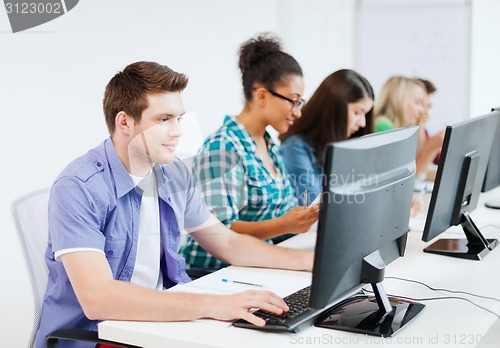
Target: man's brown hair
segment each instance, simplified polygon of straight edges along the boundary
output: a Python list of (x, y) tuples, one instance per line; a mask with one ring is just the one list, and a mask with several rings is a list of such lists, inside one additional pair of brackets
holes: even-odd
[(115, 117), (121, 110), (133, 117), (134, 121), (140, 122), (142, 113), (148, 106), (148, 102), (147, 98), (148, 94), (155, 94), (169, 92), (179, 92), (185, 89), (189, 80), (186, 75), (176, 72), (164, 65), (153, 62), (140, 61), (129, 65), (121, 72), (117, 73), (109, 82), (106, 87), (103, 100), (103, 108), (109, 133), (113, 135), (115, 128)]
[(418, 79), (424, 84), (427, 94), (432, 94), (436, 92), (437, 91), (437, 87), (430, 81), (425, 79), (419, 78)]

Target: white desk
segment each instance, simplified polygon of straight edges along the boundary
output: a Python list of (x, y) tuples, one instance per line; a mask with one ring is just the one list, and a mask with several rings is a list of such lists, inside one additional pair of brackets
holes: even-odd
[[(372, 347), (378, 345), (389, 345), (411, 347), (474, 347), (483, 340), (481, 347), (500, 347), (499, 337), (485, 335), (497, 318), (493, 315), (461, 300), (440, 300), (423, 302), (427, 306), (411, 323), (395, 336), (387, 339), (313, 327), (308, 328), (297, 334), (287, 333), (276, 333), (222, 326), (205, 322), (187, 322), (165, 323), (106, 321), (99, 324), (99, 337), (149, 348), (180, 347), (262, 347), (329, 346), (339, 344), (358, 347)], [(481, 261), (461, 260), (442, 256), (423, 253), (423, 248), (430, 243), (421, 242), (421, 231), (414, 231), (409, 233), (409, 238), (405, 256), (387, 266), (386, 275), (418, 280), (434, 287), (466, 291), (492, 297), (500, 298), (500, 277), (497, 272), (500, 261), (500, 250), (495, 250)], [(269, 289), (282, 296), (297, 290), (308, 284), (311, 277), (311, 273), (264, 269), (229, 267), (224, 275), (233, 273), (239, 279), (246, 276), (256, 283), (258, 279), (266, 280)], [(386, 278), (383, 283), (387, 293), (411, 297), (425, 298), (453, 295), (445, 292), (435, 292), (419, 285)], [(472, 215), (478, 225), (495, 224), (500, 225), (500, 212), (484, 208), (483, 201), (500, 194), (500, 189), (497, 189), (482, 196), (476, 210)], [(288, 246), (308, 250), (312, 250), (315, 240), (314, 232), (295, 237), (285, 242)], [(481, 299), (459, 294), (495, 312), (500, 314), (500, 302)], [(486, 236), (500, 238), (500, 229), (488, 228), (483, 231)], [(452, 228), (447, 234), (463, 237), (459, 228)], [(216, 283), (221, 276), (215, 273), (211, 275)], [(202, 277), (200, 281), (208, 281)]]

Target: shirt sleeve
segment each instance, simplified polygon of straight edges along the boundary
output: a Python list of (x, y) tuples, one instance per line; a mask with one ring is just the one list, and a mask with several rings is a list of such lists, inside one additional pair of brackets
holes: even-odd
[(193, 161), (193, 172), (202, 195), (208, 207), (215, 216), (228, 227), (236, 220), (239, 220), (239, 212), (247, 203), (248, 197), (248, 193), (242, 161), (235, 148), (232, 143), (223, 139), (215, 139), (202, 148)]
[(104, 251), (102, 250), (90, 248), (71, 248), (67, 249), (64, 249), (54, 252), (54, 256), (57, 261), (60, 261), (60, 257), (63, 255), (76, 252), (87, 251), (98, 252), (103, 254), (104, 256)]
[[(299, 205), (303, 205), (305, 203), (308, 205), (317, 197), (321, 194), (321, 173), (317, 172), (314, 167), (314, 155), (304, 141), (296, 137), (288, 138), (281, 146), (280, 150), (284, 160), (287, 173), (291, 183), (295, 188), (297, 196), (299, 200)], [(307, 191), (307, 199), (305, 193), (306, 189)]]
[(55, 182), (51, 191), (49, 202), (49, 236), (51, 243), (53, 253), (60, 250), (76, 248), (86, 248), (104, 250), (105, 242), (105, 238), (101, 230), (101, 218), (100, 205), (84, 182), (74, 177), (64, 177)]
[(184, 216), (184, 227), (189, 228), (193, 228), (201, 225), (207, 221), (211, 216), (211, 214), (200, 194), (198, 187), (196, 186), (196, 182), (191, 172), (186, 168), (187, 184), (188, 189), (187, 193), (186, 208)]

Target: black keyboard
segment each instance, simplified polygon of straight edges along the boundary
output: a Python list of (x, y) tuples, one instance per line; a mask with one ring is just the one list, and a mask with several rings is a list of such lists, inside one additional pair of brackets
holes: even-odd
[(279, 315), (261, 310), (252, 313), (266, 321), (266, 325), (262, 327), (254, 325), (242, 319), (238, 320), (233, 323), (234, 326), (239, 327), (266, 330), (272, 330), (298, 332), (305, 325), (311, 324), (315, 317), (321, 313), (321, 311), (312, 309), (308, 307), (310, 290), (310, 285), (283, 298), (290, 310)]

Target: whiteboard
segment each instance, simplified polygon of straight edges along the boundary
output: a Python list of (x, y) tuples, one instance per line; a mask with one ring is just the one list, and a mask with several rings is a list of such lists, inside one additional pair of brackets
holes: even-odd
[(354, 59), (355, 69), (370, 81), (377, 96), (383, 83), (391, 76), (398, 75), (428, 79), (434, 83), (438, 90), (434, 98), (434, 104), (428, 126), (432, 134), (447, 125), (459, 122), (474, 116), (469, 114), (470, 82), (470, 19), (471, 13), (469, 1), (464, 0), (432, 1), (358, 0), (356, 9), (355, 30), (356, 41)]

